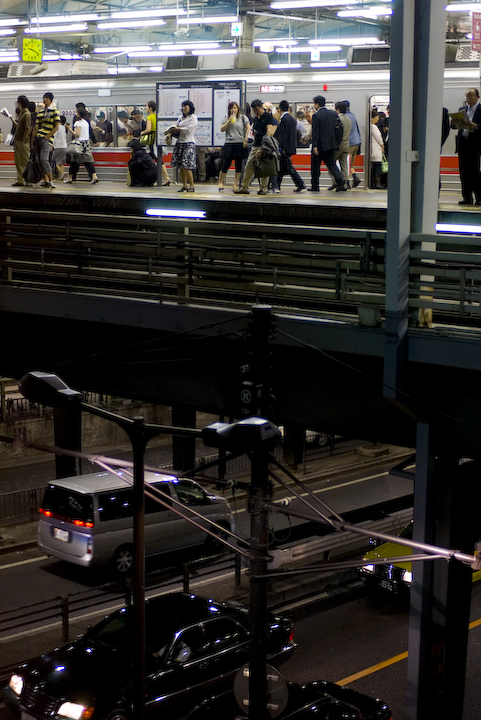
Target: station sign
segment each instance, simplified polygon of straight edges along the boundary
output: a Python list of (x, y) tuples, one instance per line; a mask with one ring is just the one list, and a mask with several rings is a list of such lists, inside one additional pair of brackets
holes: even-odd
[(259, 88), (259, 92), (262, 93), (285, 93), (285, 85), (261, 85)]
[(481, 12), (472, 12), (472, 51), (481, 51)]

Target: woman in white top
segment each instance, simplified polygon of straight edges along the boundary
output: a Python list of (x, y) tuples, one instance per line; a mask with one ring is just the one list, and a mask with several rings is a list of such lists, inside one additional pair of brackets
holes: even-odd
[(195, 192), (194, 186), (193, 171), (197, 166), (196, 149), (194, 136), (198, 120), (195, 114), (195, 108), (193, 104), (190, 100), (185, 100), (182, 105), (182, 114), (173, 130), (172, 135), (178, 138), (172, 154), (172, 167), (179, 167), (183, 186), (178, 192)]
[(382, 155), (384, 151), (384, 146), (381, 133), (377, 125), (379, 118), (378, 111), (374, 109), (371, 115), (371, 185), (371, 189), (383, 189), (380, 181), (382, 164)]
[(59, 181), (63, 181), (65, 174), (64, 166), (66, 162), (67, 136), (66, 123), (66, 119), (65, 115), (61, 115), (60, 120), (60, 124), (53, 137), (53, 160), (56, 164), (57, 174)]
[(78, 110), (79, 119), (74, 124), (73, 129), (68, 125), (66, 126), (68, 130), (73, 136), (79, 147), (80, 152), (77, 156), (71, 155), (69, 171), (69, 176), (66, 182), (71, 183), (76, 180), (77, 175), (81, 162), (85, 166), (89, 175), (91, 184), (95, 184), (99, 182), (95, 169), (90, 143), (90, 124), (87, 119), (88, 115), (87, 111), (82, 108)]
[(225, 143), (221, 152), (222, 164), (221, 170), (219, 173), (219, 191), (223, 191), (228, 170), (233, 159), (235, 162), (235, 174), (233, 191), (239, 190), (240, 181), (242, 170), (242, 162), (247, 154), (248, 141), (250, 126), (248, 118), (240, 112), (239, 106), (237, 102), (230, 102), (228, 106), (228, 114), (224, 119), (220, 127), (221, 132), (225, 132), (226, 136)]

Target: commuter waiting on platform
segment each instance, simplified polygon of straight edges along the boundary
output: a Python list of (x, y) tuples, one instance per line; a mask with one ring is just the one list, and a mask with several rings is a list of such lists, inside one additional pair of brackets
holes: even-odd
[(225, 143), (221, 152), (222, 166), (219, 175), (219, 192), (224, 190), (227, 173), (233, 160), (235, 163), (235, 174), (233, 188), (234, 192), (239, 190), (242, 170), (242, 161), (247, 156), (248, 140), (250, 126), (248, 118), (240, 112), (240, 108), (237, 102), (230, 102), (228, 106), (228, 112), (220, 127), (221, 132), (224, 132), (226, 136)]
[(25, 186), (25, 181), (23, 177), (23, 173), (27, 165), (30, 157), (31, 114), (28, 108), (29, 102), (27, 96), (21, 95), (17, 97), (17, 107), (20, 111), (15, 125), (14, 146), (14, 157), (17, 173), (17, 181), (12, 185), (17, 186)]
[(66, 128), (73, 137), (75, 145), (77, 145), (79, 151), (76, 155), (71, 154), (69, 173), (67, 184), (76, 181), (78, 171), (81, 163), (85, 166), (89, 175), (91, 184), (95, 184), (99, 182), (95, 169), (90, 142), (90, 125), (87, 119), (87, 111), (81, 108), (78, 112), (79, 118), (74, 123), (73, 130), (67, 123)]
[(384, 151), (384, 146), (381, 132), (377, 126), (379, 119), (379, 115), (377, 110), (373, 109), (371, 113), (371, 189), (382, 189), (381, 181), (382, 155)]
[(41, 187), (54, 188), (52, 169), (50, 163), (50, 153), (53, 147), (53, 136), (60, 124), (60, 115), (53, 101), (54, 97), (52, 93), (48, 92), (43, 95), (43, 107), (37, 114), (34, 128), (32, 134), (32, 144), (34, 141), (38, 149), (39, 161), (44, 181)]
[(182, 183), (182, 188), (177, 192), (195, 192), (193, 173), (197, 166), (197, 162), (195, 138), (195, 131), (197, 126), (198, 120), (195, 114), (195, 108), (191, 100), (187, 100), (182, 103), (182, 114), (173, 128), (169, 128), (166, 132), (170, 135), (178, 138), (172, 154), (172, 167), (179, 167)]
[(60, 115), (60, 124), (54, 136), (53, 156), (53, 160), (56, 166), (57, 176), (59, 181), (64, 181), (67, 145), (66, 115)]
[(132, 139), (129, 143), (132, 155), (128, 162), (128, 169), (129, 173), (127, 181), (127, 184), (133, 186), (153, 186), (157, 180), (157, 166), (153, 159), (147, 150), (138, 139)]

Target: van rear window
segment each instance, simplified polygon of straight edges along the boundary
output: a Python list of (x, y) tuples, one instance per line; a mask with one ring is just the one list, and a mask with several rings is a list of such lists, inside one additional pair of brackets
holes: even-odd
[(43, 499), (40, 512), (45, 515), (51, 515), (59, 519), (78, 521), (83, 524), (86, 523), (93, 524), (93, 504), (91, 495), (86, 495), (54, 485), (48, 486)]

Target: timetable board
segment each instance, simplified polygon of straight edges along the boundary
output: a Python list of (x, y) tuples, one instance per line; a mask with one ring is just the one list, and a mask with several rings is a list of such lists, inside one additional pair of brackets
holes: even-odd
[(163, 132), (169, 127), (176, 124), (181, 114), (182, 103), (188, 100), (193, 102), (198, 122), (195, 135), (196, 144), (200, 146), (220, 146), (224, 144), (225, 134), (220, 131), (220, 127), (227, 114), (228, 102), (237, 101), (242, 111), (245, 105), (245, 81), (216, 81), (218, 82), (194, 83), (185, 82), (171, 83), (157, 83), (156, 87), (157, 101), (157, 144), (163, 144), (164, 140)]

